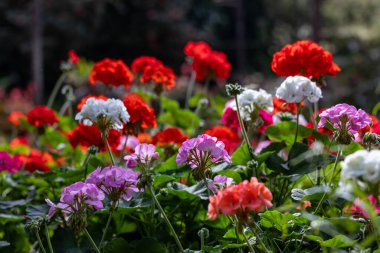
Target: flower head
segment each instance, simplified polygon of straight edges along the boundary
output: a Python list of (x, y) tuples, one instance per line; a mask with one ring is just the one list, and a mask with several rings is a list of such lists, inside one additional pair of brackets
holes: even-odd
[(87, 126), (96, 125), (101, 132), (111, 129), (123, 129), (123, 123), (129, 122), (130, 116), (121, 100), (111, 98), (106, 101), (102, 100), (98, 100), (93, 98), (89, 98), (86, 103), (82, 108), (80, 112), (75, 116), (75, 119)]
[(26, 119), (28, 123), (36, 127), (47, 126), (51, 126), (58, 122), (58, 118), (56, 114), (53, 110), (46, 106), (37, 106), (31, 110), (27, 115)]
[(236, 132), (225, 126), (215, 126), (205, 131), (204, 133), (210, 136), (215, 137), (220, 141), (221, 141), (225, 144), (225, 148), (229, 154), (231, 154), (241, 139), (240, 138)]
[(335, 131), (335, 137), (336, 141), (342, 144), (349, 144), (353, 138), (353, 135), (357, 134), (360, 129), (370, 124), (371, 120), (365, 111), (360, 109), (358, 110), (353, 106), (344, 103), (342, 104), (338, 104), (330, 108), (325, 110), (319, 114), (320, 120), (318, 128), (324, 127), (328, 123), (334, 127)]
[(125, 97), (123, 101), (124, 104), (126, 108), (130, 115), (130, 119), (129, 122), (130, 124), (134, 124), (134, 126), (138, 126), (144, 129), (147, 128), (151, 127), (153, 128), (157, 126), (156, 118), (155, 114), (154, 109), (149, 106), (141, 96), (136, 93), (128, 93)]
[(20, 126), (21, 122), (21, 120), (26, 120), (26, 115), (24, 113), (17, 111), (13, 111), (13, 112), (9, 114), (8, 119), (9, 122), (13, 125), (17, 127), (18, 126)]
[(274, 98), (273, 96), (273, 102), (274, 108), (273, 113), (278, 114), (276, 113), (288, 112), (294, 114), (298, 113), (297, 112), (297, 104), (295, 103), (290, 103), (285, 100), (279, 98), (275, 96)]
[(94, 85), (98, 82), (108, 85), (115, 86), (120, 86), (122, 85), (129, 89), (133, 79), (133, 75), (126, 64), (121, 60), (114, 60), (106, 58), (94, 64), (90, 73), (89, 80), (90, 85)]
[(170, 68), (164, 65), (160, 64), (161, 65), (152, 65), (146, 66), (140, 80), (143, 83), (148, 83), (152, 82), (157, 85), (156, 89), (160, 90), (161, 88), (172, 89), (176, 84), (176, 76), (173, 70)]
[(222, 116), (221, 121), (221, 122), (228, 127), (235, 130), (240, 131), (241, 129), (239, 121), (237, 112), (235, 106), (235, 101), (233, 100), (231, 100), (226, 103)]
[(225, 144), (221, 141), (217, 141), (217, 137), (212, 137), (206, 134), (202, 134), (195, 138), (190, 139), (184, 142), (180, 148), (177, 155), (176, 160), (177, 165), (182, 165), (180, 164), (187, 163), (191, 167), (195, 179), (199, 180), (204, 178), (210, 176), (211, 171), (210, 170), (212, 165), (222, 163), (222, 162), (231, 163), (231, 159), (228, 153), (225, 149)]
[(182, 131), (177, 128), (173, 127), (165, 129), (159, 132), (155, 135), (153, 136), (152, 141), (153, 144), (161, 147), (171, 145), (180, 146), (183, 142), (187, 140), (189, 138), (185, 135), (184, 135)]
[(231, 185), (226, 188), (221, 190), (214, 196), (210, 196), (210, 203), (208, 209), (208, 215), (211, 220), (216, 219), (220, 213), (227, 215), (237, 215), (244, 221), (246, 221), (249, 211), (252, 211), (256, 213), (263, 211), (267, 207), (272, 207), (272, 195), (271, 191), (262, 183), (259, 183), (256, 178), (251, 178), (250, 182), (246, 180), (237, 185)]
[(12, 157), (5, 151), (0, 151), (0, 172), (2, 171), (6, 171), (10, 173), (15, 173), (20, 170), (22, 163), (17, 155), (16, 155), (13, 157)]
[(138, 167), (139, 163), (141, 166), (141, 164), (149, 166), (150, 163), (154, 160), (158, 159), (159, 154), (156, 152), (156, 148), (154, 145), (150, 144), (149, 144), (144, 143), (137, 145), (133, 154), (125, 156), (123, 160), (126, 160), (126, 166), (129, 168), (134, 168)]
[(132, 70), (136, 73), (143, 74), (146, 68), (149, 67), (153, 67), (164, 64), (162, 62), (154, 57), (148, 56), (140, 56), (133, 61), (131, 65)]
[[(242, 116), (242, 118), (246, 121), (250, 121), (255, 119), (252, 116), (253, 113), (258, 113), (259, 108), (260, 109), (266, 109), (270, 111), (273, 109), (272, 97), (273, 96), (265, 91), (266, 90), (261, 89), (257, 90), (247, 89), (237, 96), (240, 112)], [(236, 109), (236, 104), (233, 104), (233, 108)]]
[(301, 75), (307, 77), (318, 78), (325, 75), (336, 75), (340, 70), (339, 66), (333, 62), (333, 58), (330, 52), (327, 51), (317, 44), (307, 40), (302, 41), (298, 41), (293, 44), (284, 46), (280, 51), (274, 54), (271, 66), (273, 71), (280, 76), (294, 76)]
[(68, 58), (70, 63), (75, 65), (79, 63), (79, 59), (80, 60), (78, 55), (77, 54), (74, 50), (69, 50), (68, 53)]
[(108, 97), (101, 95), (88, 95), (84, 97), (83, 97), (77, 105), (77, 110), (80, 111), (81, 111), (82, 108), (86, 103), (88, 99), (93, 98), (98, 100), (102, 100), (107, 101), (108, 99)]
[(305, 77), (301, 76), (291, 76), (286, 78), (286, 79), (279, 87), (276, 92), (276, 97), (277, 97), (290, 103), (300, 103), (306, 99), (313, 103), (317, 102), (322, 97), (322, 93), (320, 88), (316, 84), (316, 83)]
[(140, 174), (139, 172), (135, 172), (129, 169), (125, 169), (115, 166), (111, 166), (113, 167), (98, 168), (89, 175), (85, 182), (88, 183), (94, 184), (108, 195), (112, 201), (117, 201), (121, 198), (129, 202), (135, 192), (140, 192), (137, 186), (138, 178)]
[(20, 159), (23, 165), (24, 170), (28, 171), (28, 172), (32, 173), (35, 171), (45, 172), (49, 172), (50, 170), (49, 163), (55, 162), (53, 158), (49, 153), (45, 152), (40, 152), (42, 151), (36, 149), (32, 149), (29, 154), (30, 155), (19, 155), (19, 159)]

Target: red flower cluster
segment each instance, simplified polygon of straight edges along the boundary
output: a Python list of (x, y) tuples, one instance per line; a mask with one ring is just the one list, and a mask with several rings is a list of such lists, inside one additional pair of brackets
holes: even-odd
[(221, 141), (225, 144), (225, 148), (229, 154), (231, 154), (235, 148), (238, 143), (240, 142), (240, 138), (238, 134), (236, 132), (225, 126), (215, 126), (205, 131), (204, 134), (211, 135), (209, 136), (215, 137), (220, 141)]
[[(275, 96), (272, 101), (273, 101), (273, 107), (274, 105), (273, 113), (275, 114), (283, 112), (288, 112), (294, 114), (298, 113), (297, 112), (297, 104), (295, 103), (289, 103), (285, 100), (280, 99)], [(301, 105), (303, 106), (303, 101)]]
[(55, 162), (53, 158), (49, 153), (45, 152), (41, 152), (40, 150), (32, 149), (29, 154), (30, 155), (20, 155), (19, 157), (23, 165), (23, 168), (27, 171), (31, 173), (35, 171), (48, 172), (50, 171), (50, 166), (49, 168), (48, 163), (50, 163)]
[(152, 82), (156, 84), (156, 85), (160, 85), (168, 89), (173, 88), (176, 84), (176, 76), (172, 69), (166, 66), (159, 60), (153, 57), (147, 56), (142, 56), (135, 59), (132, 64), (132, 70), (137, 73), (141, 74), (140, 81), (143, 83), (147, 83)]
[[(72, 146), (75, 147), (79, 145), (85, 147), (95, 146), (99, 148), (99, 150), (105, 151), (106, 147), (100, 131), (96, 126), (87, 126), (80, 124), (67, 134), (67, 136), (69, 141)], [(121, 133), (118, 131), (113, 129), (108, 132), (108, 141), (111, 149), (115, 151), (120, 143)]]
[(123, 101), (124, 104), (127, 109), (127, 110), (130, 115), (130, 119), (129, 123), (141, 125), (141, 128), (157, 127), (156, 117), (155, 114), (154, 109), (149, 106), (141, 96), (136, 93), (128, 93), (125, 97)]
[(196, 74), (196, 81), (203, 81), (206, 79), (214, 78), (225, 79), (229, 77), (231, 68), (231, 64), (227, 61), (227, 57), (223, 52), (213, 51), (211, 47), (205, 42), (188, 42), (184, 49), (184, 53), (189, 57), (193, 59), (192, 65), (193, 69)]
[(246, 218), (249, 211), (252, 211), (257, 213), (263, 211), (265, 207), (272, 207), (272, 195), (271, 191), (262, 183), (258, 182), (257, 178), (253, 177), (249, 182), (246, 180), (237, 185), (231, 185), (226, 188), (222, 190), (218, 191), (217, 195), (209, 197), (210, 202), (208, 208), (208, 215), (211, 221), (218, 217), (220, 213), (227, 215), (237, 215), (242, 218)]
[(379, 119), (375, 116), (370, 114), (368, 114), (372, 121), (372, 131), (370, 126), (367, 126), (359, 130), (359, 137), (362, 138), (364, 137), (365, 133), (370, 132), (374, 133), (378, 135), (380, 135), (380, 123)]
[(45, 126), (50, 125), (51, 126), (58, 122), (58, 118), (56, 114), (53, 110), (46, 106), (37, 106), (31, 110), (27, 115), (27, 122), (32, 125), (36, 127)]
[(333, 62), (333, 57), (331, 53), (325, 50), (317, 44), (307, 40), (302, 41), (298, 41), (293, 44), (289, 44), (285, 46), (278, 52), (274, 54), (271, 66), (273, 71), (280, 76), (292, 76), (301, 75), (307, 77), (317, 78), (324, 75), (335, 75), (340, 72), (340, 68), (337, 64)]
[(223, 113), (221, 120), (222, 123), (228, 127), (240, 131), (241, 129), (239, 122), (238, 117), (237, 111), (233, 109), (230, 107), (226, 107)]
[(8, 116), (8, 120), (12, 125), (17, 126), (19, 126), (21, 122), (19, 121), (22, 120), (26, 120), (26, 115), (23, 113), (18, 111), (14, 111)]
[(68, 54), (69, 62), (73, 64), (78, 64), (79, 62), (79, 58), (77, 54), (74, 50), (69, 50)]
[(82, 108), (86, 103), (89, 98), (94, 98), (94, 99), (107, 101), (108, 99), (108, 97), (101, 95), (88, 95), (84, 97), (83, 97), (77, 105), (77, 110), (80, 111), (81, 111)]
[(129, 88), (133, 80), (133, 74), (125, 63), (121, 60), (114, 60), (106, 58), (94, 64), (89, 77), (89, 83), (94, 86), (98, 81), (106, 85), (119, 86), (123, 85), (127, 88)]
[(178, 129), (176, 128), (171, 127), (173, 128), (168, 128), (164, 130), (157, 133), (157, 134), (153, 136), (152, 141), (153, 144), (159, 146), (173, 145), (177, 145), (179, 146), (185, 141), (189, 138)]

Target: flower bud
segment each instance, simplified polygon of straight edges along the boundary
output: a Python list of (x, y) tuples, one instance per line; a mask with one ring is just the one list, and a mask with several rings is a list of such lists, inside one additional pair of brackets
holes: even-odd
[(231, 83), (226, 85), (226, 93), (230, 96), (235, 96), (240, 94), (243, 90), (242, 86), (237, 83), (233, 84)]
[(364, 144), (368, 146), (372, 145), (376, 146), (380, 145), (380, 136), (375, 133), (367, 132), (364, 136), (362, 141), (363, 143)]

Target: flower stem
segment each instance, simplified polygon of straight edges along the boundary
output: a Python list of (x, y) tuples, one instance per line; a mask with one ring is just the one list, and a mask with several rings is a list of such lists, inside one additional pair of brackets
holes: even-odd
[(185, 109), (188, 109), (189, 107), (189, 101), (193, 92), (193, 90), (195, 86), (195, 79), (196, 75), (195, 71), (192, 71), (188, 85), (188, 87), (186, 93)]
[(83, 230), (85, 234), (90, 242), (93, 248), (96, 252), (96, 253), (100, 253), (100, 251), (98, 247), (96, 245), (94, 241), (86, 228), (83, 229), (85, 230)]
[(240, 126), (241, 127), (244, 140), (245, 141), (249, 152), (252, 158), (253, 156), (253, 155), (251, 151), (251, 148), (248, 136), (242, 119), (238, 102), (237, 95), (234, 96), (237, 110), (238, 119)]
[(101, 240), (99, 246), (99, 248), (102, 248), (103, 247), (103, 243), (107, 233), (108, 228), (112, 219), (112, 217), (113, 213), (116, 208), (117, 201), (113, 201), (112, 205), (110, 209), (109, 216), (107, 221), (106, 226), (103, 232)]
[(164, 218), (164, 219), (168, 226), (176, 242), (178, 247), (180, 250), (180, 252), (184, 252), (184, 250), (178, 237), (165, 212), (161, 206), (155, 194), (154, 188), (153, 188), (151, 184), (147, 184), (149, 185), (147, 186), (152, 195), (153, 200), (155, 204), (158, 208)]
[(90, 159), (91, 155), (90, 151), (88, 149), (86, 157), (81, 167), (81, 171), (83, 168), (84, 172), (84, 179), (86, 179), (87, 175), (88, 163)]
[(34, 230), (34, 231), (38, 241), (40, 248), (43, 253), (46, 253), (46, 251), (43, 245), (39, 234), (37, 229)]
[(107, 138), (107, 134), (103, 133), (102, 132), (102, 136), (104, 141), (110, 157), (111, 161), (113, 166), (117, 165), (116, 164), (111, 151)]
[(249, 249), (251, 253), (255, 253), (253, 246), (251, 245), (249, 241), (244, 232), (243, 230), (242, 234), (246, 243), (247, 243)]
[(296, 130), (295, 137), (293, 145), (295, 145), (295, 144), (297, 141), (298, 134), (299, 128), (299, 120), (300, 110), (301, 112), (300, 107), (300, 103), (297, 104), (297, 108), (296, 123)]
[(63, 72), (59, 78), (56, 83), (48, 100), (47, 106), (51, 108), (55, 99), (55, 98), (57, 95), (59, 90), (66, 78), (66, 74), (64, 73)]
[(51, 242), (49, 234), (49, 232), (47, 224), (46, 223), (44, 224), (45, 230), (45, 235), (47, 240), (48, 246), (50, 253), (54, 253), (54, 252)]

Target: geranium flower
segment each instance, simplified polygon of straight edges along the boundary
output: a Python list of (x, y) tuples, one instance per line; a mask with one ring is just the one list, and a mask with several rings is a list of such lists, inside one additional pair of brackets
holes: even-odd
[[(273, 110), (272, 95), (266, 92), (265, 90), (261, 89), (257, 90), (247, 89), (237, 96), (241, 117), (246, 121), (251, 121), (256, 119), (252, 118), (252, 116), (253, 112), (258, 112), (259, 109), (265, 109), (270, 111)], [(235, 109), (237, 108), (235, 103), (233, 103), (231, 107)]]
[(202, 42), (188, 42), (184, 48), (184, 52), (188, 57), (192, 58), (192, 64), (193, 70), (196, 74), (196, 81), (203, 81), (206, 79), (216, 78), (221, 79), (225, 79), (229, 77), (231, 68), (231, 64), (227, 60), (227, 58), (225, 54), (221, 52), (213, 51), (210, 46), (206, 43), (201, 41)]
[(241, 129), (239, 121), (238, 116), (236, 109), (234, 109), (233, 105), (235, 102), (234, 100), (230, 100), (225, 106), (225, 108), (222, 115), (221, 122), (228, 127), (235, 130), (240, 131)]
[[(151, 127), (153, 128), (157, 127), (156, 117), (155, 114), (154, 109), (149, 106), (141, 96), (136, 93), (128, 93), (125, 97), (123, 101), (124, 104), (126, 108), (130, 115), (129, 124), (133, 124), (144, 129)], [(134, 128), (134, 126), (131, 127)]]
[(31, 110), (27, 115), (27, 122), (33, 126), (37, 127), (46, 126), (51, 126), (58, 122), (58, 118), (56, 114), (53, 110), (46, 106), (37, 106)]
[(159, 60), (154, 57), (148, 56), (140, 56), (133, 61), (131, 65), (132, 70), (136, 73), (143, 74), (146, 68), (149, 67), (154, 67), (159, 65), (163, 65), (163, 63)]
[[(345, 209), (345, 212), (350, 213), (355, 215), (359, 215), (364, 217), (368, 219), (369, 218), (369, 214), (363, 209), (363, 201), (358, 198), (356, 198), (353, 203), (353, 205), (349, 208)], [(380, 206), (376, 203), (380, 203), (380, 195), (378, 196), (377, 197), (378, 201), (373, 195), (369, 195), (371, 196), (368, 196), (368, 199), (375, 210), (376, 214), (380, 214)]]
[(154, 160), (158, 159), (159, 154), (156, 152), (156, 148), (154, 145), (150, 144), (143, 143), (136, 146), (135, 151), (133, 154), (125, 156), (124, 159), (126, 162), (126, 166), (133, 169), (138, 167), (140, 164), (149, 166), (150, 163)]
[(171, 127), (173, 128), (168, 128), (159, 132), (155, 135), (153, 136), (152, 140), (152, 144), (163, 147), (169, 145), (174, 145), (178, 146), (188, 139), (188, 137), (182, 133), (182, 131), (177, 128)]
[(309, 102), (313, 103), (318, 102), (319, 99), (322, 98), (322, 93), (320, 88), (316, 84), (316, 83), (305, 77), (301, 76), (291, 76), (286, 78), (286, 79), (280, 86), (276, 91), (276, 97), (277, 97), (290, 103), (300, 103), (305, 100), (309, 100)]
[(10, 173), (15, 173), (19, 171), (22, 165), (22, 163), (18, 155), (16, 155), (12, 157), (5, 151), (0, 151), (0, 172), (2, 171), (6, 171)]
[(19, 159), (20, 159), (23, 165), (24, 170), (28, 171), (28, 172), (32, 173), (36, 171), (45, 172), (49, 172), (50, 170), (50, 166), (49, 168), (48, 163), (50, 163), (55, 162), (53, 158), (49, 153), (40, 151), (35, 149), (32, 149), (29, 154), (30, 155), (19, 155)]
[(17, 127), (20, 126), (21, 122), (19, 121), (24, 120), (26, 120), (26, 116), (23, 112), (15, 111), (11, 113), (10, 114), (8, 117), (8, 121), (13, 125)]
[(231, 178), (224, 176), (220, 175), (216, 175), (213, 180), (209, 180), (208, 183), (207, 187), (215, 194), (217, 194), (219, 190), (221, 190), (233, 184), (234, 182), (235, 181)]
[(106, 58), (94, 64), (89, 76), (89, 81), (90, 85), (94, 85), (98, 82), (102, 83), (106, 85), (117, 86), (115, 87), (123, 85), (126, 89), (130, 87), (133, 80), (133, 74), (125, 63), (121, 60), (114, 60)]
[(302, 41), (298, 41), (293, 44), (289, 44), (285, 46), (278, 52), (274, 54), (271, 66), (273, 71), (279, 76), (296, 76), (301, 75), (307, 77), (318, 78), (325, 75), (336, 75), (340, 70), (339, 66), (333, 62), (333, 58), (330, 52), (324, 50), (322, 47), (315, 43), (307, 40)]
[(218, 141), (222, 141), (225, 145), (225, 148), (230, 155), (241, 140), (239, 136), (236, 132), (225, 126), (215, 126), (205, 131), (204, 134), (206, 134), (213, 137), (216, 137)]
[(143, 83), (148, 83), (152, 82), (158, 86), (157, 89), (162, 89), (163, 87), (167, 89), (172, 89), (176, 84), (176, 76), (173, 70), (170, 68), (166, 66), (162, 65), (148, 65), (150, 66), (146, 66), (140, 80)]
[(77, 54), (74, 50), (69, 50), (68, 53), (68, 58), (70, 63), (75, 65), (79, 63), (79, 58)]
[(278, 114), (276, 113), (287, 112), (294, 114), (298, 113), (297, 112), (297, 104), (295, 103), (290, 103), (285, 100), (279, 98), (275, 96), (272, 101), (274, 106), (274, 108), (273, 113)]
[(86, 103), (89, 98), (93, 98), (97, 100), (102, 100), (107, 101), (108, 99), (108, 97), (101, 95), (88, 95), (84, 97), (83, 97), (77, 105), (77, 110), (80, 111), (81, 111), (82, 108)]

